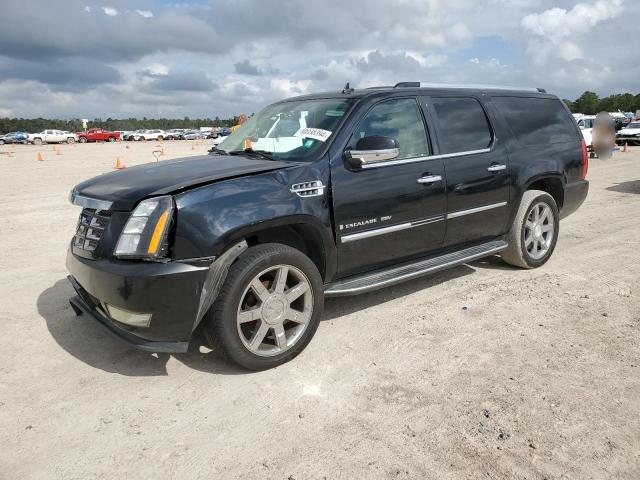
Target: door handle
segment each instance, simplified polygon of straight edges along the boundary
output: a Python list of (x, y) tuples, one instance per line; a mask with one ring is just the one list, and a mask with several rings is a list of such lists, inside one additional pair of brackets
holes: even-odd
[(427, 175), (417, 179), (417, 183), (422, 184), (428, 184), (440, 181), (442, 180), (442, 176), (438, 175)]
[(490, 166), (486, 169), (490, 172), (496, 172), (506, 170), (506, 165), (502, 164), (495, 164)]

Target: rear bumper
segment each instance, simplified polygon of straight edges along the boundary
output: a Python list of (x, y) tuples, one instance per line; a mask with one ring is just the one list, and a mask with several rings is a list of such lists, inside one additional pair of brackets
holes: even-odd
[(589, 188), (589, 182), (586, 180), (582, 180), (574, 183), (567, 184), (564, 189), (564, 199), (563, 206), (560, 212), (560, 217), (564, 218), (575, 212), (583, 203), (587, 196)]
[[(114, 335), (140, 349), (157, 352), (183, 352), (187, 349), (195, 323), (203, 284), (208, 270), (208, 264), (134, 262), (107, 260), (90, 260), (76, 256), (69, 250), (67, 256), (67, 268), (70, 273), (69, 279), (77, 294), (70, 301), (76, 313), (86, 313)], [(152, 314), (149, 327), (137, 327), (118, 322), (109, 317), (105, 304), (132, 312)]]

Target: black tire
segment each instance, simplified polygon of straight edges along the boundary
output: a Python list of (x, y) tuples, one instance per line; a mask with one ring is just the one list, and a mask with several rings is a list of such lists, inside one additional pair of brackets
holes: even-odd
[(163, 136), (159, 135), (157, 138), (157, 141), (163, 141)]
[(4, 139), (0, 139), (0, 145), (4, 145), (5, 144), (5, 140)]
[(71, 144), (75, 143), (75, 139), (71, 137), (67, 138), (66, 142), (67, 144)]
[(42, 145), (43, 143), (42, 139), (40, 138), (36, 138), (33, 140), (33, 144), (36, 145)]
[[(559, 233), (559, 213), (557, 205), (553, 197), (544, 191), (536, 190), (529, 190), (524, 193), (517, 213), (506, 239), (509, 245), (507, 249), (500, 253), (502, 259), (507, 263), (519, 267), (528, 269), (532, 268), (536, 268), (546, 263), (551, 256), (555, 248)], [(535, 258), (529, 250), (526, 244), (526, 231), (528, 227), (526, 223), (532, 213), (534, 207), (540, 205), (546, 205), (551, 211), (553, 218), (553, 232), (545, 253), (539, 258)], [(546, 223), (551, 226), (551, 221)]]
[(85, 137), (80, 137), (78, 141), (80, 142), (78, 143), (87, 143), (87, 138)]
[(114, 142), (116, 141), (115, 137), (108, 137), (108, 142)]
[[(205, 336), (213, 349), (221, 352), (224, 357), (247, 369), (257, 371), (275, 367), (291, 360), (305, 348), (316, 332), (323, 310), (324, 298), (322, 278), (315, 264), (302, 252), (281, 244), (271, 243), (252, 247), (245, 251), (231, 267), (224, 284), (214, 304), (203, 321), (203, 329)], [(238, 309), (250, 282), (259, 274), (270, 267), (275, 267), (280, 265), (294, 266), (304, 274), (309, 283), (313, 300), (313, 310), (307, 325), (296, 342), (282, 353), (271, 356), (260, 356), (250, 351), (243, 343), (238, 332), (237, 315)]]

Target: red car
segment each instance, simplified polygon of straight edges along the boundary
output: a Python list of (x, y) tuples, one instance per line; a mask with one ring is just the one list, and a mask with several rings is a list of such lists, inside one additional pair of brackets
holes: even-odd
[(98, 128), (93, 128), (83, 132), (77, 132), (76, 134), (80, 143), (92, 142), (99, 141), (104, 141), (113, 142), (120, 139), (120, 132), (113, 132)]

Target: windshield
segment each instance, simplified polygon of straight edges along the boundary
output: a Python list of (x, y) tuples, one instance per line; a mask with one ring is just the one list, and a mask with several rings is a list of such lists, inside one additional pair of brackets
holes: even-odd
[(636, 123), (631, 123), (625, 128), (636, 129), (640, 129), (640, 122), (634, 122)]
[(220, 143), (218, 149), (226, 153), (248, 151), (266, 152), (271, 156), (279, 160), (308, 161), (314, 160), (318, 151), (334, 132), (351, 104), (352, 99), (318, 99), (316, 100), (304, 100), (280, 103), (269, 106), (251, 118), (237, 130)]

